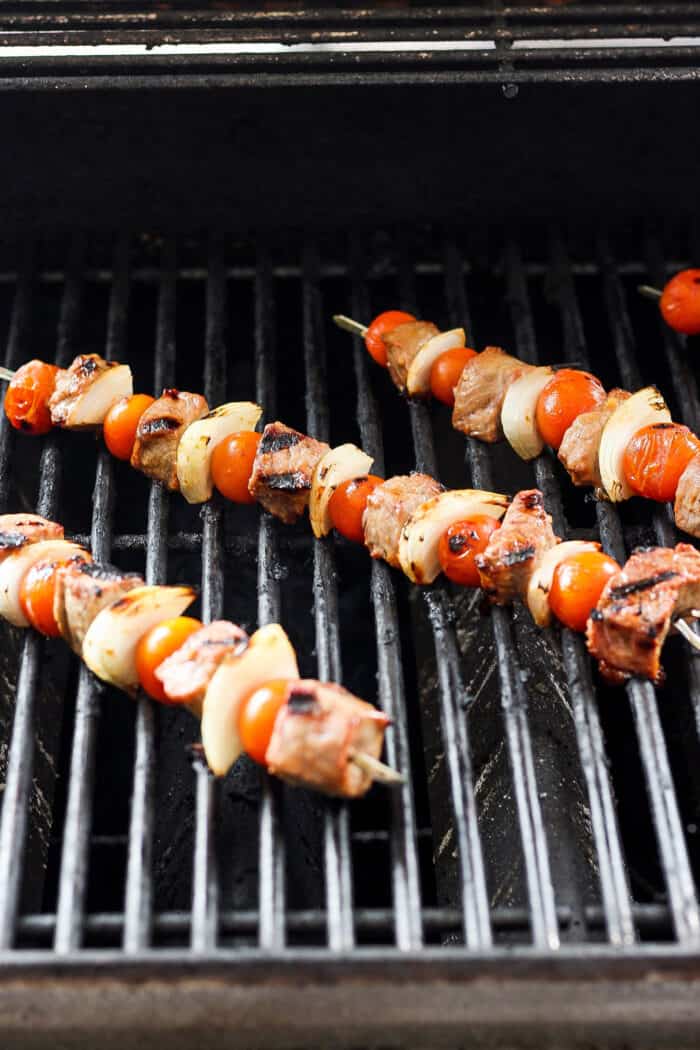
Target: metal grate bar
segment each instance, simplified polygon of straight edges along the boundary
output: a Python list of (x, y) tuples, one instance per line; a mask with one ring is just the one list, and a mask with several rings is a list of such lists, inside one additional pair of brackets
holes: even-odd
[[(16, 692), (15, 709), (8, 759), (0, 828), (0, 949), (10, 949), (14, 938), (19, 901), (34, 762), (34, 714), (44, 642), (35, 632), (27, 632), (21, 653)], [(79, 323), (82, 300), (82, 272), (83, 242), (77, 237), (72, 244), (68, 275), (62, 298), (57, 335), (56, 363), (64, 367), (70, 361)], [(47, 440), (41, 455), (40, 477), (37, 512), (52, 519), (58, 510), (62, 471), (62, 462), (57, 440), (54, 435)], [(15, 327), (14, 337), (20, 337)]]
[[(617, 945), (632, 944), (635, 939), (631, 900), (612, 789), (608, 772), (604, 740), (597, 709), (589, 662), (583, 640), (573, 631), (561, 629), (562, 653), (566, 670), (582, 769), (586, 780), (592, 829), (596, 847), (599, 875), (608, 935), (611, 943)], [(509, 304), (515, 332), (518, 356), (533, 364), (540, 363), (526, 278), (519, 250), (514, 242), (509, 242), (506, 253), (506, 272)], [(552, 515), (555, 531), (560, 535), (566, 535), (567, 525), (562, 507), (560, 490), (550, 457), (542, 454), (533, 462), (537, 483), (545, 495), (547, 508)]]
[[(88, 869), (95, 757), (101, 690), (85, 666), (81, 664), (77, 696), (60, 872), (54, 948), (58, 954), (70, 953), (82, 944), (85, 899)], [(109, 360), (124, 360), (129, 294), (129, 243), (127, 237), (120, 237), (116, 245), (114, 263), (114, 280), (111, 290), (107, 327), (105, 357)], [(93, 497), (91, 548), (95, 561), (106, 562), (110, 560), (114, 498), (113, 472), (111, 458), (105, 447), (100, 445)]]
[[(197, 760), (194, 764), (196, 783), (196, 823), (194, 855), (192, 919), (192, 946), (195, 951), (204, 951), (216, 944), (218, 919), (218, 890), (215, 839), (215, 824), (218, 792), (216, 782), (204, 762)], [(226, 283), (222, 237), (211, 237), (209, 249), (209, 273), (206, 289), (206, 323), (204, 369), (204, 393), (211, 409), (223, 402), (226, 395)], [(220, 501), (209, 500), (202, 508), (203, 527), (202, 536), (202, 620), (207, 623), (222, 616), (223, 609), (223, 571), (222, 514)]]
[[(4, 365), (9, 369), (15, 370), (29, 356), (24, 352), (30, 338), (32, 288), (36, 280), (33, 267), (34, 257), (33, 245), (26, 243), (22, 251), (22, 262), (17, 278), (17, 284), (13, 304)], [(8, 506), (11, 484), (11, 467), (13, 440), (12, 429), (5, 413), (0, 412), (0, 507), (3, 511)]]
[[(654, 689), (647, 683), (632, 681), (626, 687), (633, 714), (659, 849), (660, 858), (666, 882), (676, 935), (681, 943), (694, 943), (700, 940), (700, 915), (661, 723)], [(557, 297), (562, 316), (565, 355), (588, 366), (589, 357), (579, 308), (565, 250), (560, 237), (556, 233), (552, 239), (552, 265)], [(596, 507), (601, 537), (604, 546), (619, 562), (624, 562), (626, 551), (619, 514), (611, 504), (601, 500)]]
[[(280, 950), (285, 944), (285, 869), (284, 840), (280, 825), (282, 798), (281, 785), (262, 771), (262, 796), (260, 816), (259, 878), (259, 945), (267, 950)], [(263, 410), (263, 420), (273, 420), (276, 416), (275, 300), (270, 260), (266, 248), (262, 248), (259, 255), (255, 281), (255, 339), (256, 397)], [(273, 516), (260, 511), (258, 534), (258, 620), (260, 626), (280, 620), (280, 587), (274, 569), (278, 548), (276, 527)]]
[[(349, 812), (347, 804), (327, 802), (325, 810), (324, 831), (324, 846), (329, 948), (339, 950), (351, 947), (354, 942), (352, 898), (351, 854), (349, 836)], [(309, 244), (304, 247), (303, 270), (303, 335), (306, 381), (306, 414), (308, 431), (319, 440), (329, 440), (328, 404), (325, 373), (325, 351), (317, 250), (315, 245)], [(314, 559), (313, 583), (315, 627), (319, 679), (342, 682), (338, 601), (335, 561), (331, 538), (313, 543)]]
[[(137, 703), (134, 781), (129, 836), (125, 901), (124, 950), (132, 954), (147, 945), (151, 934), (152, 910), (152, 851), (154, 808), (155, 759), (155, 711), (153, 702), (141, 692)], [(154, 390), (157, 394), (174, 379), (176, 290), (175, 245), (169, 240), (164, 243), (162, 259), (162, 277), (159, 295), (155, 355)], [(146, 579), (149, 584), (164, 580), (167, 561), (167, 538), (168, 494), (160, 484), (153, 482), (149, 490), (146, 560)]]
[[(406, 783), (391, 793), (392, 816), (391, 829), (392, 877), (396, 942), (400, 950), (419, 948), (422, 942), (420, 885), (413, 792), (410, 771), (410, 750), (407, 731), (407, 716), (394, 580), (388, 565), (372, 559), (370, 588), (374, 612), (377, 647), (379, 705), (393, 721), (392, 730), (387, 735), (387, 756), (390, 763), (406, 775)], [(370, 384), (366, 352), (358, 341), (354, 341), (354, 366), (357, 389), (357, 410), (361, 444), (374, 459), (374, 469), (383, 477), (385, 470), (383, 443), (378, 407)], [(353, 317), (370, 317), (369, 300), (364, 275), (365, 270), (359, 240), (351, 244), (351, 270), (353, 274), (352, 301)]]

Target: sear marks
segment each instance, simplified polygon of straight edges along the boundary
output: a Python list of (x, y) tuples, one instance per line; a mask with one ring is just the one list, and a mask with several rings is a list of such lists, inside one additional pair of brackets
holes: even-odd
[(0, 515), (0, 561), (21, 547), (44, 540), (62, 539), (64, 535), (64, 530), (62, 526), (46, 519), (39, 515), (28, 513)]
[(293, 523), (302, 515), (309, 502), (313, 472), (319, 459), (329, 450), (329, 446), (290, 428), (279, 422), (272, 422), (265, 427), (257, 451), (249, 484), (249, 491), (266, 510), (286, 523)]
[(405, 391), (409, 368), (417, 354), (427, 342), (439, 333), (439, 329), (432, 323), (423, 321), (415, 321), (402, 324), (395, 328), (383, 338), (387, 349), (387, 365), (391, 378), (400, 391)]
[(511, 384), (534, 367), (511, 356), (498, 347), (487, 347), (466, 363), (455, 390), (455, 401), (452, 419), (453, 427), (472, 437), (491, 443), (499, 442), (504, 436), (501, 424), (501, 412), (506, 393)]
[(631, 396), (628, 392), (617, 388), (610, 391), (603, 402), (590, 411), (580, 414), (566, 430), (559, 449), (558, 456), (576, 486), (593, 486), (600, 491), (602, 484), (598, 462), (598, 452), (603, 430), (616, 408)]
[(190, 423), (205, 416), (209, 410), (205, 398), (198, 394), (167, 388), (156, 401), (146, 409), (139, 422), (130, 463), (149, 477), (161, 482), (171, 491), (177, 491), (179, 487), (177, 475), (177, 447), (183, 432)]
[(244, 651), (248, 644), (248, 635), (241, 627), (230, 622), (221, 620), (212, 622), (192, 634), (178, 650), (160, 664), (155, 673), (156, 678), (160, 681), (169, 700), (174, 703), (192, 704), (202, 700), (209, 682), (224, 657), (238, 655)]
[(395, 568), (399, 568), (399, 547), (402, 529), (410, 517), (421, 504), (442, 492), (444, 488), (428, 474), (414, 473), (409, 475), (398, 475), (377, 486), (369, 495), (363, 518), (363, 524), (365, 543), (373, 558), (382, 558)]
[(125, 574), (110, 566), (81, 562), (77, 560), (65, 566), (59, 567), (55, 575), (54, 614), (62, 636), (76, 653), (81, 654), (83, 640), (91, 623), (100, 611), (120, 599), (129, 591), (143, 584), (143, 579), (137, 574)]
[(550, 516), (545, 512), (543, 494), (537, 489), (518, 492), (506, 512), (501, 527), (493, 533), (484, 552), (475, 558), (482, 586), (494, 604), (504, 605), (517, 598), (525, 598), (529, 579), (545, 552), (559, 542), (552, 529)]

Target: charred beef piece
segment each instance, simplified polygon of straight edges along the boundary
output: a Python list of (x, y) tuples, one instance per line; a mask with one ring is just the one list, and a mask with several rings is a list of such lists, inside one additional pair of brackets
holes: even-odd
[(36, 542), (53, 539), (62, 539), (64, 535), (63, 527), (38, 515), (30, 514), (12, 514), (0, 515), (0, 562), (10, 554), (22, 547)]
[(493, 533), (484, 552), (475, 558), (482, 586), (494, 604), (503, 605), (517, 598), (524, 598), (531, 575), (545, 552), (559, 542), (551, 527), (551, 517), (545, 511), (542, 493), (536, 489), (518, 492), (507, 510), (500, 528)]
[(211, 678), (225, 656), (239, 654), (248, 646), (248, 635), (240, 626), (227, 621), (214, 621), (192, 634), (178, 650), (160, 664), (155, 672), (156, 678), (160, 681), (169, 700), (176, 703), (192, 704), (201, 701)]
[(81, 654), (83, 640), (91, 623), (100, 611), (116, 601), (133, 588), (143, 585), (143, 579), (137, 574), (125, 574), (110, 566), (82, 562), (76, 559), (69, 564), (58, 569), (55, 576), (54, 615), (64, 639), (76, 653)]
[(395, 568), (399, 568), (398, 552), (402, 528), (419, 505), (440, 493), (444, 488), (429, 475), (419, 473), (408, 475), (398, 475), (376, 487), (369, 496), (363, 518), (365, 544), (373, 558), (382, 558)]
[[(125, 386), (125, 376), (130, 376), (129, 370), (125, 366), (106, 360), (97, 354), (78, 355), (68, 368), (59, 370), (56, 376), (54, 390), (48, 402), (52, 423), (57, 426), (75, 428), (90, 428), (100, 426), (111, 403), (131, 390), (131, 380)], [(84, 399), (94, 391), (98, 385), (105, 388), (98, 397)], [(89, 403), (94, 411), (78, 412), (80, 403), (85, 401), (86, 410)]]
[(322, 683), (315, 680), (300, 680), (292, 686), (288, 702), (277, 715), (265, 758), (270, 773), (293, 783), (309, 787), (331, 795), (353, 798), (364, 794), (371, 785), (371, 777), (349, 759), (354, 750), (376, 758), (380, 757), (385, 729), (389, 722), (387, 716), (338, 685)]
[(139, 421), (130, 464), (150, 477), (161, 482), (173, 492), (179, 489), (176, 466), (178, 444), (183, 432), (190, 423), (206, 415), (209, 409), (207, 402), (201, 395), (167, 388), (156, 401), (146, 409)]
[(488, 347), (468, 361), (463, 370), (455, 390), (455, 401), (452, 419), (453, 427), (468, 435), (493, 444), (502, 439), (501, 412), (506, 393), (511, 383), (534, 367), (507, 354), (499, 347)]
[(660, 654), (673, 620), (700, 606), (700, 552), (688, 544), (679, 544), (674, 548), (643, 548), (634, 552), (622, 569), (608, 580), (597, 606), (590, 615), (587, 628), (587, 642), (589, 650), (601, 663), (603, 671), (609, 676), (610, 669), (629, 675), (640, 675), (657, 682), (661, 676)]
[(402, 324), (395, 328), (383, 338), (387, 349), (387, 365), (391, 378), (400, 391), (405, 391), (409, 367), (420, 349), (431, 339), (439, 333), (439, 329), (432, 323), (423, 321), (415, 321)]
[(278, 422), (272, 422), (265, 427), (257, 451), (249, 484), (249, 491), (264, 508), (287, 524), (294, 522), (302, 515), (309, 501), (313, 471), (319, 459), (329, 450), (329, 446)]
[(700, 456), (695, 456), (690, 462), (681, 476), (677, 487), (674, 506), (674, 514), (677, 527), (695, 537), (700, 538)]
[(604, 402), (593, 409), (578, 416), (565, 432), (558, 453), (558, 457), (569, 474), (574, 484), (578, 486), (593, 486), (600, 490), (602, 485), (598, 462), (598, 451), (603, 430), (616, 408), (631, 396), (627, 391), (616, 388), (609, 392)]

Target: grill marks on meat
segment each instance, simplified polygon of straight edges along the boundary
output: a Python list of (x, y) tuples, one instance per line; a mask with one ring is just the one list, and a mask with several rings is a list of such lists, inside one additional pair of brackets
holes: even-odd
[(371, 777), (350, 760), (353, 751), (361, 752), (375, 758), (380, 758), (385, 728), (389, 722), (387, 716), (338, 685), (322, 683), (315, 680), (300, 680), (292, 686), (288, 703), (279, 711), (265, 758), (270, 773), (291, 782), (314, 788), (328, 794), (351, 798), (364, 794), (371, 784)]
[(150, 477), (161, 482), (171, 491), (177, 491), (179, 487), (176, 465), (178, 444), (183, 432), (189, 424), (207, 414), (209, 410), (206, 399), (198, 394), (167, 388), (156, 401), (146, 409), (139, 422), (130, 464)]
[(576, 418), (566, 431), (559, 449), (558, 457), (569, 474), (574, 484), (578, 486), (592, 486), (600, 490), (602, 486), (598, 462), (598, 452), (603, 429), (618, 406), (631, 396), (627, 391), (616, 388), (608, 393), (606, 400), (592, 410), (581, 414)]
[(529, 579), (545, 552), (559, 542), (552, 529), (550, 516), (545, 511), (543, 495), (538, 489), (517, 492), (504, 517), (501, 527), (493, 533), (485, 551), (475, 558), (480, 577), (481, 584), (493, 603), (500, 605), (506, 604), (517, 598), (525, 598)]
[(257, 451), (249, 484), (249, 491), (262, 506), (285, 523), (293, 523), (302, 515), (309, 501), (313, 471), (320, 458), (329, 450), (329, 446), (286, 426), (276, 420), (265, 427)]
[(587, 641), (589, 650), (600, 662), (601, 671), (608, 676), (612, 673), (644, 676), (656, 682), (662, 678), (660, 654), (673, 620), (700, 606), (700, 553), (692, 545), (680, 543), (675, 548), (646, 548), (635, 551), (621, 571), (609, 580), (588, 622)]
[(192, 634), (179, 649), (159, 665), (154, 674), (159, 679), (169, 700), (175, 703), (195, 704), (202, 701), (208, 684), (222, 660), (228, 655), (239, 655), (248, 645), (248, 635), (240, 626), (227, 621), (214, 621)]
[(383, 338), (387, 349), (387, 365), (391, 378), (400, 391), (404, 392), (406, 388), (407, 377), (410, 366), (417, 354), (426, 343), (439, 333), (439, 329), (432, 323), (423, 321), (416, 321), (402, 324), (396, 327)]
[(443, 487), (427, 474), (415, 473), (410, 475), (400, 475), (392, 478), (375, 488), (369, 496), (363, 518), (364, 540), (373, 558), (381, 558), (396, 568), (400, 568), (398, 555), (402, 528), (419, 505), (443, 491)]
[(700, 539), (700, 456), (696, 456), (690, 462), (681, 476), (677, 487), (674, 506), (674, 514), (677, 527), (695, 537)]
[(64, 535), (64, 530), (62, 526), (35, 514), (20, 514), (12, 514), (0, 515), (0, 562), (11, 553), (27, 545), (45, 540), (62, 539)]
[(452, 422), (454, 428), (485, 442), (494, 443), (502, 439), (504, 435), (501, 424), (501, 412), (507, 389), (514, 381), (534, 368), (506, 353), (499, 347), (487, 347), (468, 361), (463, 370), (455, 390), (455, 400)]
[(83, 640), (90, 625), (99, 612), (121, 598), (132, 589), (143, 585), (143, 579), (137, 574), (125, 574), (110, 566), (75, 561), (58, 569), (55, 575), (54, 614), (62, 636), (76, 653), (81, 654)]
[[(68, 369), (61, 369), (57, 373), (53, 392), (48, 402), (52, 423), (57, 426), (70, 426), (72, 413), (78, 403), (96, 383), (102, 380), (106, 374), (120, 367), (118, 363), (108, 361), (97, 354), (78, 355), (72, 362)], [(96, 420), (91, 425), (98, 426), (101, 420)]]

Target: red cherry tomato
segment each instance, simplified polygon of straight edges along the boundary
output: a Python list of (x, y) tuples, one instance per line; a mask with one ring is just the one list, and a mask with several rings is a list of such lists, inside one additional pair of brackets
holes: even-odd
[(372, 491), (385, 480), (372, 474), (367, 476), (344, 482), (339, 485), (331, 496), (329, 503), (329, 511), (334, 528), (342, 535), (353, 542), (364, 543), (364, 531), (362, 521), (368, 498)]
[(203, 626), (200, 620), (182, 616), (163, 621), (145, 633), (138, 642), (135, 655), (137, 672), (140, 684), (146, 693), (154, 699), (163, 703), (169, 703), (162, 684), (156, 677), (154, 672), (161, 663), (184, 644), (188, 637)]
[(261, 435), (252, 431), (243, 431), (230, 435), (215, 447), (211, 460), (212, 477), (216, 488), (224, 497), (237, 503), (246, 504), (255, 503), (255, 498), (249, 491), (248, 486)]
[(468, 361), (476, 356), (476, 351), (467, 347), (457, 347), (446, 351), (437, 358), (431, 369), (430, 384), (433, 396), (450, 407), (454, 406), (455, 399), (454, 390)]
[(615, 560), (602, 552), (594, 551), (583, 551), (560, 562), (555, 570), (549, 595), (549, 602), (553, 613), (563, 624), (574, 631), (585, 632), (588, 618), (598, 602), (605, 585), (610, 577), (620, 571), (620, 566)]
[(137, 428), (141, 417), (148, 407), (154, 402), (154, 398), (146, 394), (137, 394), (127, 397), (122, 397), (110, 408), (104, 420), (103, 427), (103, 436), (108, 450), (118, 459), (126, 461), (130, 460), (135, 440)]
[(382, 367), (387, 367), (387, 350), (384, 341), (384, 336), (400, 325), (417, 320), (414, 315), (398, 310), (390, 310), (380, 314), (370, 324), (364, 337), (367, 349), (375, 361)]
[(439, 539), (438, 556), (442, 570), (447, 577), (454, 582), (465, 586), (476, 587), (480, 586), (480, 578), (474, 557), (485, 550), (492, 535), (500, 526), (500, 521), (486, 515), (476, 515), (471, 519), (457, 522), (452, 524)]
[(700, 269), (689, 269), (677, 273), (664, 287), (659, 304), (662, 315), (667, 324), (676, 331), (689, 335), (695, 335), (700, 334)]
[(700, 454), (700, 440), (684, 425), (673, 423), (650, 424), (640, 429), (629, 442), (623, 457), (623, 471), (630, 488), (639, 496), (665, 503), (674, 499), (679, 480), (691, 459)]
[(75, 555), (68, 559), (36, 562), (25, 574), (20, 585), (19, 600), (22, 610), (32, 626), (41, 633), (49, 637), (60, 637), (60, 629), (54, 615), (54, 601), (56, 578), (56, 572), (59, 567), (66, 565), (77, 559)]
[(20, 367), (11, 380), (5, 395), (4, 406), (7, 417), (13, 427), (28, 434), (39, 435), (47, 433), (53, 427), (48, 402), (54, 390), (58, 367), (36, 360), (31, 360)]
[(286, 679), (278, 679), (269, 681), (246, 698), (239, 712), (238, 727), (242, 745), (246, 753), (258, 763), (265, 765), (266, 756), (276, 719), (280, 710), (288, 701), (290, 688), (293, 682)]
[(543, 440), (554, 449), (558, 449), (566, 431), (574, 420), (581, 414), (590, 410), (605, 400), (606, 394), (604, 388), (597, 378), (587, 372), (570, 369), (560, 369), (541, 391), (536, 408), (536, 419), (539, 432)]

